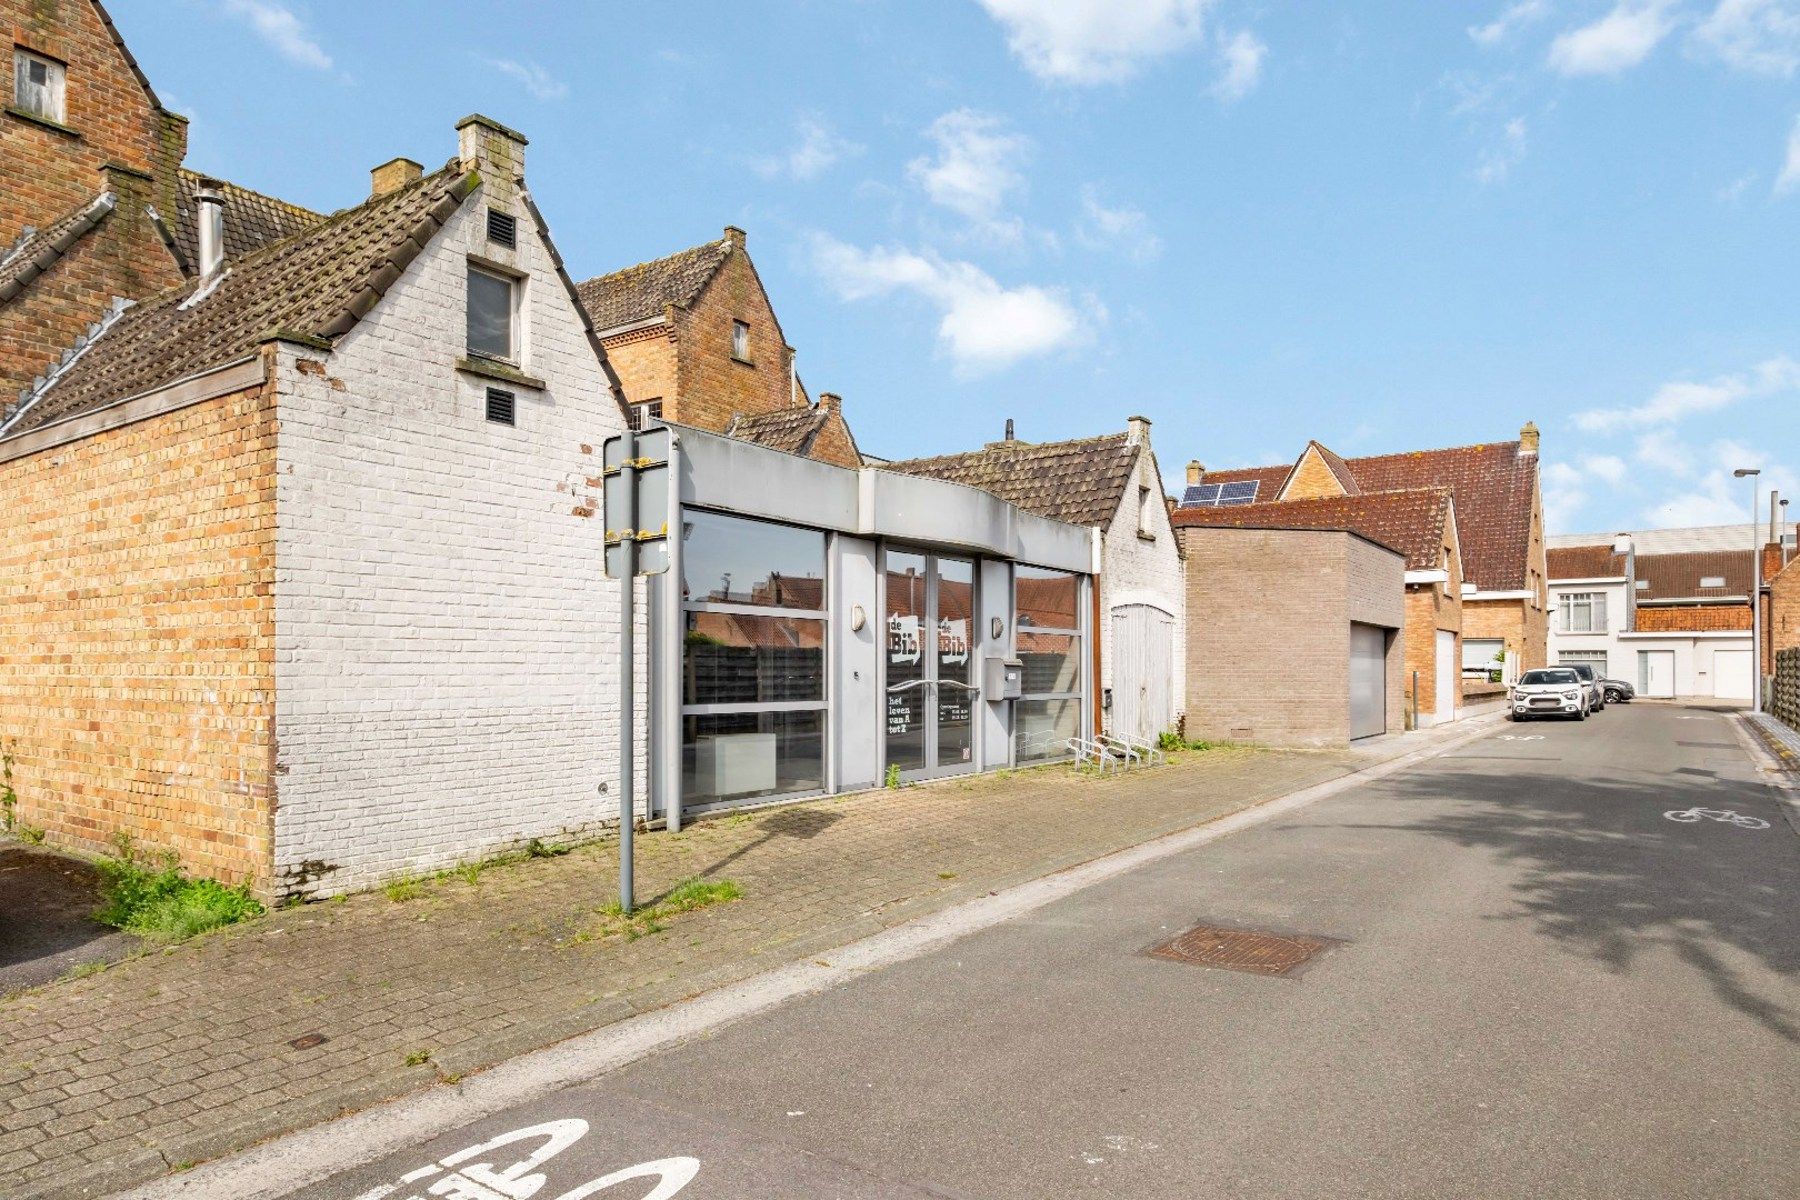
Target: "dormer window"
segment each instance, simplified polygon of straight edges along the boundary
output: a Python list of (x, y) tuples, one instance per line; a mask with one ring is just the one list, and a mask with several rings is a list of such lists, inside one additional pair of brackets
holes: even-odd
[(63, 64), (20, 48), (14, 48), (14, 69), (13, 107), (24, 113), (58, 123), (65, 122), (65, 68)]
[(467, 349), (471, 355), (513, 363), (518, 362), (517, 345), (518, 280), (479, 267), (471, 263), (467, 272)]
[(1726, 585), (1724, 577), (1718, 576), (1708, 576), (1700, 578), (1700, 588), (1722, 588)]
[(748, 324), (742, 321), (733, 321), (732, 333), (731, 352), (733, 358), (748, 362), (750, 358), (749, 336), (750, 328)]

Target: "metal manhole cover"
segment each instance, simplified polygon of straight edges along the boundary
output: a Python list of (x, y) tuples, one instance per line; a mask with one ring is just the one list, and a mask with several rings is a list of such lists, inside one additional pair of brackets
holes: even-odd
[(1171, 961), (1265, 975), (1287, 976), (1295, 973), (1314, 956), (1339, 940), (1324, 937), (1246, 931), (1202, 924), (1149, 949), (1149, 956)]

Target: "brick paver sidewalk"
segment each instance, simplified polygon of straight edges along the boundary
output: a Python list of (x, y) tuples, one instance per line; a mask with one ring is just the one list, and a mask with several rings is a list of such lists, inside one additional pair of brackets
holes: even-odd
[[(0, 1193), (14, 1198), (100, 1194), (513, 1056), (939, 910), (1349, 772), (1367, 761), (1347, 753), (1280, 753), (1227, 748), (1124, 777), (1096, 779), (1048, 769), (810, 802), (703, 822), (681, 833), (640, 836), (639, 885), (645, 900), (690, 875), (736, 881), (743, 899), (670, 919), (664, 931), (632, 940), (607, 935), (598, 907), (616, 896), (616, 844), (600, 843), (563, 856), (490, 869), (473, 884), (451, 876), (403, 902), (375, 893), (295, 909), (0, 1003)], [(316, 1033), (328, 1040), (308, 1049), (289, 1045)]]

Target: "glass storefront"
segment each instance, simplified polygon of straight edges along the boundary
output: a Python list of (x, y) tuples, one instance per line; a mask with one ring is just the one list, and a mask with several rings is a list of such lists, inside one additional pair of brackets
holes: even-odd
[(909, 779), (974, 770), (977, 686), (974, 650), (975, 564), (970, 560), (889, 548), (885, 553), (884, 582), (887, 614), (885, 728), (886, 763)]
[(685, 807), (825, 790), (826, 774), (827, 692), (826, 535), (822, 532), (691, 509), (683, 514), (682, 798)]
[(1020, 765), (1070, 757), (1069, 740), (1082, 734), (1083, 637), (1080, 617), (1081, 575), (1022, 565), (1015, 569), (1014, 618), (1017, 654), (1023, 665), (1022, 697), (1013, 706), (1014, 757)]

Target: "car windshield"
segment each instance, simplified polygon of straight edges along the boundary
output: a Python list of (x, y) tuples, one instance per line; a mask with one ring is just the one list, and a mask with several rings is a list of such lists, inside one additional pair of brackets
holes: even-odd
[(1563, 685), (1574, 684), (1578, 681), (1574, 670), (1567, 668), (1559, 669), (1543, 669), (1528, 671), (1522, 677), (1520, 681), (1522, 686), (1541, 685)]
[(1568, 667), (1584, 680), (1593, 680), (1595, 675), (1592, 667), (1584, 664), (1572, 664)]

